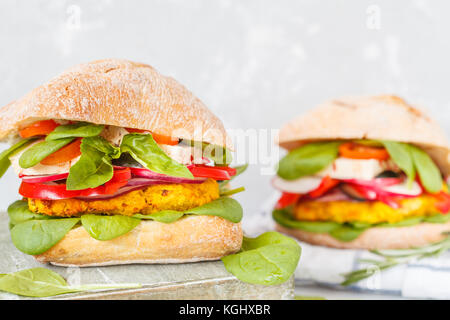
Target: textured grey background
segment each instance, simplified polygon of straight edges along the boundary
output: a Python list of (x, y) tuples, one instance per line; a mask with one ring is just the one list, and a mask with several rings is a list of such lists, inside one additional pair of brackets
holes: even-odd
[[(425, 107), (450, 132), (449, 62), (450, 50), (450, 20), (448, 16), (450, 2), (445, 0), (386, 0), (382, 1), (348, 0), (160, 0), (122, 0), (73, 1), (51, 0), (1, 0), (0, 5), (0, 105), (5, 105), (72, 65), (82, 62), (109, 57), (125, 58), (149, 63), (165, 74), (173, 76), (195, 93), (232, 129), (246, 128), (259, 129), (279, 128), (282, 123), (327, 98), (350, 94), (397, 93)], [(270, 177), (261, 173), (262, 166), (253, 163), (251, 168), (235, 185), (246, 185), (248, 191), (238, 196), (248, 215), (254, 213), (271, 194)], [(0, 182), (0, 210), (17, 197), (18, 180), (11, 170)], [(248, 149), (246, 145), (237, 145), (240, 150)], [(256, 156), (258, 149), (245, 156)]]

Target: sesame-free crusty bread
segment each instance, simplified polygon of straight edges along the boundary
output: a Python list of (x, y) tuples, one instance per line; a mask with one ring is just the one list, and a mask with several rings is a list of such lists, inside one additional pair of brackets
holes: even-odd
[(276, 224), (276, 229), (279, 231), (294, 237), (300, 240), (311, 244), (343, 249), (365, 249), (369, 250), (380, 249), (404, 249), (420, 247), (443, 240), (446, 236), (443, 232), (450, 232), (450, 222), (442, 224), (426, 223), (421, 223), (417, 225), (406, 227), (377, 227), (371, 228), (363, 232), (359, 237), (352, 241), (348, 242), (342, 242), (325, 233), (316, 233), (295, 229), (287, 228)]
[(35, 256), (38, 261), (63, 266), (97, 266), (142, 263), (150, 264), (155, 263), (178, 263), (211, 260), (217, 260), (224, 256), (234, 253), (240, 250), (243, 238), (243, 234), (240, 223), (233, 223), (220, 217), (210, 216), (193, 216), (188, 216), (169, 224), (148, 220), (141, 221), (139, 225), (131, 231), (117, 238), (107, 241), (100, 241), (92, 238), (82, 226), (77, 227), (68, 232), (62, 240), (50, 249), (42, 254)]
[(19, 100), (15, 101), (0, 109), (0, 141), (10, 140), (16, 137), (20, 129), (37, 120), (50, 119), (61, 119), (148, 130), (158, 134), (180, 138), (202, 141), (232, 149), (232, 144), (221, 122), (204, 104), (182, 85), (172, 78), (162, 75), (149, 65), (124, 60), (108, 59), (78, 65), (64, 72), (47, 83), (38, 87)]
[(279, 136), (279, 143), (281, 147), (291, 150), (300, 146), (306, 142), (320, 140), (355, 139), (390, 140), (415, 144), (429, 153), (445, 175), (450, 174), (450, 146), (444, 132), (437, 123), (399, 97), (388, 95), (380, 95), (378, 96), (352, 97), (331, 100), (322, 104), (303, 115), (292, 120), (281, 128)]

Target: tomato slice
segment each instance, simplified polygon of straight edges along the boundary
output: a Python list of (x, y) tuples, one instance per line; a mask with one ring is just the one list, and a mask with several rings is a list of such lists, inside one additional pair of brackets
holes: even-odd
[(57, 151), (51, 154), (42, 160), (40, 163), (46, 165), (54, 165), (66, 162), (79, 156), (81, 153), (80, 147), (82, 138), (78, 138), (78, 139), (63, 147)]
[(295, 194), (291, 193), (283, 192), (275, 207), (277, 209), (282, 209), (292, 204), (296, 203), (301, 196), (300, 194)]
[(80, 197), (84, 197), (106, 195), (110, 195), (115, 193), (122, 187), (126, 185), (131, 177), (131, 172), (129, 168), (124, 169), (115, 170), (113, 178), (104, 184), (95, 188), (91, 188), (82, 190), (66, 190), (66, 184), (46, 183), (30, 183), (22, 180), (18, 193), (27, 198), (50, 200), (56, 200)]
[(388, 152), (385, 148), (381, 148), (368, 146), (363, 145), (352, 142), (348, 142), (340, 145), (339, 150), (340, 155), (345, 158), (358, 159), (368, 159), (387, 160), (391, 157)]
[(326, 176), (322, 181), (319, 187), (316, 189), (310, 192), (308, 195), (313, 198), (317, 198), (323, 195), (328, 191), (333, 188), (340, 183), (339, 180), (333, 179), (328, 176)]
[(198, 177), (211, 178), (217, 180), (229, 180), (231, 179), (230, 175), (226, 169), (222, 169), (222, 167), (212, 167), (201, 165), (195, 165), (188, 167), (188, 168), (194, 176), (194, 177)]
[(46, 135), (52, 132), (55, 128), (59, 126), (60, 125), (53, 120), (42, 120), (44, 121), (40, 121), (36, 122), (25, 128), (20, 131), (19, 134), (22, 138), (26, 138), (36, 136)]
[(151, 134), (155, 141), (159, 144), (171, 145), (175, 145), (179, 144), (179, 139), (173, 138), (169, 136), (162, 135), (150, 132), (151, 131), (138, 129), (130, 128), (126, 128), (127, 131), (131, 133), (135, 132), (138, 133), (147, 133)]
[(223, 170), (227, 172), (230, 176), (235, 176), (237, 172), (238, 171), (234, 168), (226, 166), (221, 166), (213, 167), (202, 164), (197, 164), (194, 166), (202, 168), (214, 168), (219, 170)]

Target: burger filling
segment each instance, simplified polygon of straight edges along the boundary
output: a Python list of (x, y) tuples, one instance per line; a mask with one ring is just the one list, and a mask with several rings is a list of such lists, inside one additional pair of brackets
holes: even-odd
[(277, 175), (273, 180), (273, 185), (282, 192), (273, 214), (275, 220), (285, 227), (302, 229), (311, 232), (328, 233), (342, 241), (352, 241), (364, 231), (373, 227), (390, 227), (407, 226), (423, 222), (444, 223), (450, 220), (450, 195), (439, 168), (425, 151), (414, 145), (391, 141), (378, 141), (364, 140), (355, 141), (314, 142), (306, 144), (297, 149), (293, 150), (280, 161)]
[(0, 154), (0, 175), (11, 165), (22, 180), (19, 192), (23, 199), (15, 202), (8, 208), (12, 240), (18, 249), (29, 254), (41, 254), (60, 241), (71, 228), (81, 226), (96, 240), (110, 240), (128, 232), (138, 225), (141, 220), (153, 220), (169, 224), (188, 215), (214, 215), (238, 224), (242, 217), (242, 208), (236, 201), (226, 196), (234, 192), (226, 189), (227, 184), (238, 171), (228, 165), (231, 160), (229, 151), (217, 146), (160, 135), (150, 131), (60, 120), (43, 120), (24, 127), (20, 132), (21, 139), (9, 149)]

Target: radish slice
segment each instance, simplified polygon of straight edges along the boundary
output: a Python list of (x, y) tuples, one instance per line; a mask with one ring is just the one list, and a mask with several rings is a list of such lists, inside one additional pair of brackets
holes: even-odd
[(294, 180), (290, 181), (282, 179), (277, 176), (272, 179), (272, 185), (277, 189), (285, 192), (299, 194), (305, 194), (317, 189), (321, 184), (323, 178), (319, 177), (312, 176), (304, 177)]
[(423, 192), (423, 191), (421, 187), (418, 183), (414, 181), (410, 187), (409, 184), (406, 180), (405, 182), (398, 184), (381, 188), (380, 189), (382, 192), (392, 196), (414, 197), (416, 197), (420, 196)]

